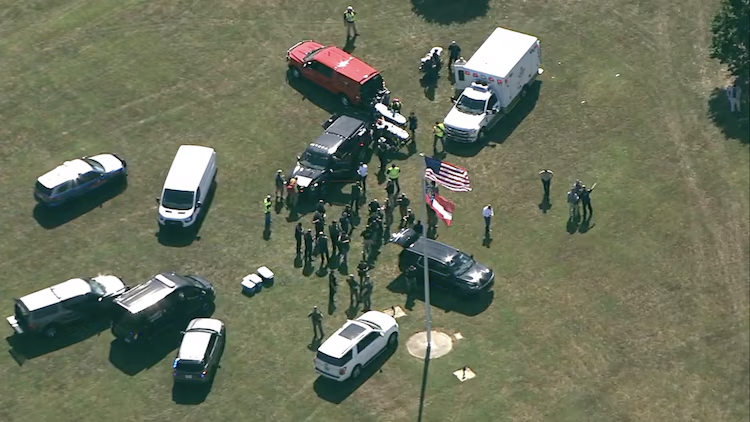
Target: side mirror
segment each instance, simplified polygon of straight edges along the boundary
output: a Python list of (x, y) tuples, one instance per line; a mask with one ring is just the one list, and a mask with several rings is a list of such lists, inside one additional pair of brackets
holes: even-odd
[(299, 155), (298, 154), (296, 158), (298, 162), (299, 161), (301, 160), (301, 156)]
[(471, 257), (469, 258), (474, 259), (474, 255), (473, 254), (469, 256)]
[(304, 68), (306, 68), (310, 66), (311, 62), (305, 62), (303, 65)]
[(160, 198), (156, 197), (158, 198), (155, 198), (156, 203), (159, 204), (160, 204)]
[(196, 204), (196, 208), (200, 208), (202, 205), (201, 201), (197, 201)]
[(451, 97), (451, 102), (455, 104), (456, 102), (457, 104), (457, 98), (455, 97)]
[(184, 335), (187, 333), (183, 330), (184, 331), (180, 331), (181, 334)]

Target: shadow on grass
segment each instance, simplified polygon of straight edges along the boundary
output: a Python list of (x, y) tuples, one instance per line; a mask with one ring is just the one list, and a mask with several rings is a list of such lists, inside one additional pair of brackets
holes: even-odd
[(53, 208), (40, 205), (36, 205), (33, 211), (33, 217), (42, 228), (49, 229), (53, 229), (69, 222), (87, 213), (96, 208), (101, 208), (104, 203), (124, 192), (127, 188), (127, 179), (123, 178), (121, 182), (114, 182), (109, 185), (105, 185), (88, 195), (74, 200), (65, 204)]
[[(337, 97), (324, 89), (302, 78), (296, 79), (287, 74), (287, 81), (290, 86), (302, 95), (301, 102), (308, 101), (318, 107), (332, 114), (344, 111), (344, 108), (339, 101)], [(289, 104), (294, 108), (294, 103), (293, 102)]]
[(410, 0), (413, 6), (412, 11), (419, 16), (423, 17), (427, 22), (443, 25), (448, 25), (454, 23), (465, 23), (475, 19), (486, 15), (490, 9), (489, 0), (465, 0), (461, 1), (451, 0)]
[(743, 112), (731, 112), (729, 106), (725, 91), (720, 88), (715, 88), (712, 92), (709, 98), (708, 105), (708, 117), (722, 132), (727, 139), (737, 140), (744, 144), (750, 144), (750, 120), (747, 113), (749, 105), (747, 101), (742, 105)]
[(173, 383), (172, 392), (172, 399), (174, 403), (184, 405), (197, 405), (204, 402), (212, 389), (216, 376), (221, 368), (217, 368), (213, 378), (205, 384), (199, 384), (193, 385), (189, 384)]
[(475, 156), (486, 146), (494, 147), (505, 142), (515, 130), (532, 111), (535, 107), (539, 98), (542, 85), (542, 81), (537, 81), (531, 85), (525, 97), (519, 100), (519, 103), (514, 107), (512, 111), (501, 119), (492, 130), (488, 132), (483, 141), (469, 144), (457, 143), (450, 142), (446, 143), (445, 151), (456, 156), (467, 157)]
[(354, 380), (347, 380), (342, 382), (331, 380), (321, 376), (314, 382), (313, 388), (316, 394), (322, 399), (331, 403), (340, 404), (345, 400), (370, 378), (376, 373), (382, 372), (382, 365), (394, 354), (397, 349), (393, 349), (385, 352), (374, 360), (367, 366), (363, 368), (358, 379)]
[[(458, 295), (453, 291), (443, 288), (438, 283), (431, 283), (430, 298), (431, 306), (444, 310), (446, 313), (450, 312), (454, 312), (468, 316), (476, 316), (488, 309), (494, 299), (495, 292), (491, 290), (468, 296), (462, 296)], [(387, 289), (393, 293), (406, 294), (407, 291), (405, 278), (402, 273), (388, 285)], [(418, 291), (410, 299), (424, 302), (424, 282), (421, 276), (417, 280)]]
[(201, 208), (198, 219), (192, 226), (185, 228), (174, 228), (160, 227), (156, 235), (158, 241), (162, 246), (177, 247), (185, 247), (191, 245), (195, 240), (200, 241), (201, 237), (199, 235), (202, 225), (210, 211), (218, 187), (215, 181)]
[(64, 348), (77, 343), (81, 342), (94, 336), (99, 335), (110, 327), (110, 320), (107, 318), (98, 318), (68, 327), (60, 330), (58, 335), (54, 338), (50, 339), (39, 336), (32, 335), (24, 336), (15, 335), (5, 338), (10, 347), (9, 353), (18, 364), (22, 366), (26, 361)]
[(149, 369), (162, 360), (179, 346), (182, 334), (178, 331), (173, 331), (162, 335), (156, 340), (147, 344), (138, 344), (130, 345), (118, 340), (113, 340), (110, 345), (109, 362), (126, 375), (133, 376), (147, 369)]

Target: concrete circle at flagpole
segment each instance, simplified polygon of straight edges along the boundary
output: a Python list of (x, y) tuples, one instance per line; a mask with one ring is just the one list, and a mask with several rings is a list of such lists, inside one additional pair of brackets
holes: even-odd
[[(435, 359), (447, 354), (452, 350), (453, 340), (451, 336), (445, 333), (433, 330), (431, 333), (432, 335), (432, 346), (430, 352), (430, 360)], [(424, 359), (426, 354), (427, 338), (427, 332), (418, 332), (410, 337), (406, 345), (408, 350), (411, 355), (420, 359)]]

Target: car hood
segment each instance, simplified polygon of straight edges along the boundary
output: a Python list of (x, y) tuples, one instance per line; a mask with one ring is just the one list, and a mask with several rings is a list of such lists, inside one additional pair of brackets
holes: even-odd
[(107, 173), (110, 173), (118, 171), (124, 168), (124, 166), (122, 162), (119, 158), (112, 154), (101, 154), (90, 157), (92, 159), (100, 163), (104, 168)]
[(304, 41), (292, 47), (288, 52), (289, 57), (293, 60), (301, 63), (304, 61), (304, 57), (311, 51), (318, 48), (324, 47), (323, 45), (314, 41)]
[(116, 276), (112, 275), (100, 275), (92, 279), (97, 282), (103, 286), (105, 290), (104, 297), (112, 296), (120, 294), (125, 291), (126, 286), (120, 278)]
[(395, 319), (389, 315), (382, 312), (376, 311), (368, 311), (358, 318), (356, 320), (362, 320), (371, 322), (381, 327), (385, 333), (387, 331), (391, 328), (398, 325)]
[(475, 263), (469, 270), (458, 278), (468, 283), (477, 285), (479, 287), (485, 284), (494, 278), (494, 273), (491, 269), (479, 263)]
[(306, 167), (298, 163), (292, 172), (291, 178), (292, 177), (296, 178), (298, 186), (302, 188), (306, 188), (315, 182), (322, 177), (325, 172), (323, 170)]
[(475, 115), (461, 112), (458, 108), (454, 106), (445, 118), (443, 123), (446, 125), (457, 129), (470, 130), (478, 130), (486, 115), (484, 114)]

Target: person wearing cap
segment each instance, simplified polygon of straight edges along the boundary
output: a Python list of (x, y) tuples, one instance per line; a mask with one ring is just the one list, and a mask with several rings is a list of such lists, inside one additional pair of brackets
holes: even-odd
[(313, 237), (311, 228), (307, 230), (304, 234), (304, 261), (306, 265), (312, 262), (313, 248)]
[(361, 288), (361, 301), (363, 304), (363, 311), (371, 311), (371, 298), (374, 287), (373, 283), (368, 274), (363, 281)]
[(366, 182), (368, 174), (368, 167), (366, 163), (362, 162), (361, 162), (357, 172), (361, 186), (360, 186), (363, 194), (366, 194), (367, 190), (366, 189)]
[(411, 133), (412, 141), (416, 140), (415, 139), (415, 133), (418, 127), (418, 119), (414, 112), (413, 111), (409, 113), (408, 120), (408, 128)]
[(321, 269), (326, 265), (330, 264), (330, 254), (328, 244), (328, 238), (323, 231), (319, 231), (317, 238), (317, 243), (318, 253), (320, 253), (321, 265)]
[(400, 192), (399, 176), (400, 176), (401, 168), (394, 163), (393, 162), (386, 172), (387, 177), (395, 186), (395, 192), (396, 194)]
[(355, 279), (354, 274), (349, 274), (346, 280), (350, 290), (350, 305), (349, 309), (352, 309), (359, 305), (360, 301), (359, 300), (359, 284)]
[(300, 222), (295, 226), (294, 235), (296, 243), (296, 254), (298, 257), (301, 253), (302, 249), (302, 243), (304, 235), (304, 229), (301, 222)]
[(356, 21), (356, 13), (352, 6), (348, 6), (343, 16), (344, 22), (347, 32), (347, 39), (355, 38), (360, 35), (357, 30)]
[(273, 202), (271, 198), (271, 195), (267, 195), (265, 199), (263, 201), (264, 212), (265, 218), (265, 227), (267, 230), (270, 229), (271, 223), (271, 213), (273, 206)]
[(362, 190), (361, 183), (362, 182), (358, 181), (351, 185), (350, 203), (349, 205), (352, 210), (357, 214), (361, 205), (362, 195)]
[(296, 178), (292, 177), (286, 185), (286, 201), (288, 209), (292, 210), (297, 206), (298, 195), (297, 182)]
[(338, 283), (334, 270), (329, 273), (329, 306), (335, 305), (336, 301), (336, 296), (338, 289)]
[(484, 219), (485, 225), (485, 235), (489, 235), (490, 232), (491, 234), (491, 220), (494, 215), (494, 211), (491, 205), (489, 204), (483, 208), (482, 213)]
[(548, 198), (550, 194), (550, 186), (552, 178), (554, 174), (551, 170), (547, 169), (542, 169), (539, 173), (540, 178), (543, 185), (544, 196)]
[[(323, 314), (318, 310), (317, 306), (314, 306), (313, 311), (307, 317), (311, 319), (313, 327), (314, 335), (313, 339), (323, 339), (324, 335), (322, 324)], [(318, 332), (321, 334), (318, 336)]]
[(286, 184), (287, 183), (284, 176), (283, 172), (280, 168), (276, 173), (275, 182), (275, 188), (276, 202), (280, 201), (284, 199), (284, 192)]
[(393, 112), (396, 113), (400, 113), (402, 108), (402, 105), (399, 99), (397, 98), (395, 98), (391, 103), (390, 107)]
[(452, 41), (448, 48), (449, 54), (449, 70), (452, 69), (453, 63), (457, 60), (458, 60), (460, 56), (461, 50), (460, 46), (454, 41), (456, 40)]
[(339, 233), (338, 238), (339, 255), (338, 260), (340, 267), (348, 266), (348, 254), (350, 246), (350, 239), (349, 234), (345, 231), (341, 230)]
[(407, 211), (406, 215), (402, 218), (401, 223), (399, 228), (401, 229), (406, 228), (411, 228), (413, 225), (415, 220), (415, 216), (411, 208), (410, 207)]

